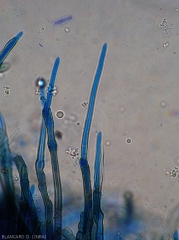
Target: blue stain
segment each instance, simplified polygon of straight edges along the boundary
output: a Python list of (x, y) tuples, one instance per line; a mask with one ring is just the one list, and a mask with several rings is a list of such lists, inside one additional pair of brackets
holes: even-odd
[(35, 185), (33, 183), (30, 188), (30, 191), (33, 196), (35, 192)]
[(16, 36), (9, 40), (1, 51), (0, 54), (0, 72), (3, 72), (9, 70), (5, 68), (5, 64), (3, 67), (3, 63), (6, 58), (10, 52), (14, 47), (22, 36), (23, 34), (22, 30), (21, 32), (19, 32)]
[[(48, 89), (47, 98), (45, 95), (45, 86), (40, 88), (40, 98), (42, 105), (42, 114), (43, 116), (39, 141), (39, 145), (37, 154), (36, 167), (36, 172), (38, 181), (38, 185), (43, 201), (45, 209), (45, 215), (46, 233), (47, 239), (61, 239), (62, 217), (62, 195), (60, 175), (57, 154), (57, 145), (54, 134), (54, 126), (52, 114), (50, 109), (52, 98), (52, 94), (53, 90), (60, 61), (58, 57), (55, 62), (53, 67), (49, 85)], [(48, 137), (48, 145), (51, 156), (51, 160), (53, 176), (54, 188), (54, 222), (53, 219), (53, 206), (52, 202), (49, 197), (47, 191), (46, 179), (44, 171), (44, 165), (45, 167), (44, 158), (45, 147), (46, 135), (46, 130)]]
[(103, 67), (106, 54), (107, 48), (107, 44), (105, 43), (102, 48), (101, 54), (100, 56), (98, 65), (94, 80), (91, 91), (90, 98), (88, 106), (87, 114), (86, 118), (85, 123), (82, 140), (81, 149), (81, 158), (87, 159), (88, 143), (89, 135), (92, 119), (94, 108), (95, 101), (98, 87), (100, 78), (101, 76)]
[(173, 235), (173, 240), (179, 240), (179, 233), (177, 229), (176, 229)]
[(66, 16), (64, 16), (53, 21), (53, 26), (58, 26), (56, 25), (61, 26), (65, 24), (68, 23), (73, 20), (73, 16), (70, 14)]
[[(90, 97), (87, 114), (82, 138), (81, 149), (81, 157), (79, 162), (82, 174), (84, 194), (84, 210), (81, 214), (80, 221), (76, 238), (81, 239), (103, 239), (103, 229), (101, 226), (103, 219), (103, 214), (100, 208), (99, 211), (95, 211), (97, 204), (99, 207), (98, 197), (98, 193), (94, 194), (94, 200), (93, 202), (92, 195), (91, 178), (90, 174), (90, 170), (87, 158), (88, 148), (89, 135), (92, 119), (94, 108), (95, 101), (98, 87), (100, 78), (102, 73), (104, 63), (107, 49), (107, 44), (105, 43), (102, 48), (99, 60), (97, 69), (92, 87)], [(101, 139), (101, 133), (98, 133), (97, 144), (98, 148), (100, 147)], [(95, 187), (99, 185), (98, 177), (97, 179), (96, 175), (100, 174), (99, 173), (96, 168), (97, 173), (95, 175)], [(97, 161), (96, 165), (99, 165), (100, 154), (97, 153), (96, 161)], [(94, 227), (94, 217), (96, 222)], [(94, 213), (92, 212), (94, 208)]]
[[(46, 105), (44, 107), (43, 111), (47, 111), (46, 110), (48, 111), (48, 108), (50, 108), (53, 95), (54, 85), (55, 84), (56, 76), (59, 66), (60, 62), (60, 59), (61, 58), (57, 57), (54, 64), (51, 75), (50, 82), (48, 88), (47, 96)], [(43, 113), (46, 114), (48, 113)]]
[(54, 235), (53, 233), (54, 239), (61, 239), (62, 227), (62, 195), (61, 182), (60, 175), (58, 158), (57, 153), (57, 145), (54, 132), (54, 125), (52, 113), (50, 108), (53, 94), (53, 90), (60, 61), (60, 57), (56, 58), (56, 59), (53, 67), (49, 85), (47, 94), (47, 98), (45, 102), (44, 101), (44, 106), (42, 111), (43, 119), (45, 123), (47, 134), (47, 141), (48, 147), (51, 157), (51, 161), (53, 177), (54, 189)]
[(104, 238), (104, 234), (103, 223), (104, 215), (101, 208), (102, 187), (103, 179), (104, 158), (104, 157), (102, 149), (102, 134), (100, 131), (97, 136), (96, 147), (96, 154), (94, 168), (94, 180), (93, 199), (93, 216), (94, 220), (93, 235), (94, 239), (103, 240)]

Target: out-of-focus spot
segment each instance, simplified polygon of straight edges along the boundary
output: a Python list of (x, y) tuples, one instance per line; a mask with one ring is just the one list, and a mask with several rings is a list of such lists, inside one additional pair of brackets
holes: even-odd
[(61, 131), (57, 130), (55, 132), (55, 137), (59, 140), (61, 140), (63, 135)]
[(28, 146), (29, 142), (29, 139), (27, 135), (26, 134), (23, 134), (19, 135), (19, 136), (17, 140), (17, 144), (18, 146), (23, 148), (27, 146)]
[(91, 41), (92, 44), (97, 44), (99, 41), (99, 39), (97, 38), (92, 38)]
[(83, 200), (82, 196), (78, 196), (77, 199), (78, 201), (82, 201)]
[(122, 113), (124, 113), (126, 110), (125, 106), (121, 105), (119, 107), (119, 111)]
[(161, 101), (160, 104), (161, 107), (164, 108), (168, 105), (167, 104), (166, 101)]
[(78, 116), (74, 113), (71, 113), (69, 117), (70, 121), (75, 122), (78, 120)]
[(169, 203), (174, 203), (175, 201), (174, 197), (173, 199), (172, 197), (169, 201), (171, 202)]
[(53, 195), (54, 190), (51, 188), (49, 188), (48, 191), (47, 191), (49, 196)]
[(41, 124), (40, 117), (41, 117), (39, 112), (37, 111), (36, 111), (31, 114), (30, 115), (28, 120), (30, 129), (31, 131), (35, 132), (39, 131)]
[(70, 113), (70, 115), (66, 117), (65, 117), (63, 121), (65, 125), (67, 125), (72, 124), (77, 122), (78, 118), (78, 116), (74, 113)]
[(110, 146), (111, 145), (111, 141), (110, 140), (106, 140), (105, 143), (106, 146)]
[(175, 160), (176, 164), (179, 164), (179, 156), (178, 157), (177, 156)]
[(6, 75), (4, 73), (0, 73), (0, 77), (1, 79)]
[(67, 34), (68, 33), (72, 30), (68, 27), (65, 27), (64, 30)]

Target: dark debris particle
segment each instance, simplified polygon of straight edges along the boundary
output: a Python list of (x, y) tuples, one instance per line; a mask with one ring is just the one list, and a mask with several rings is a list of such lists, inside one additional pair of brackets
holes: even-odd
[(57, 130), (55, 132), (55, 137), (59, 140), (61, 140), (63, 135), (61, 131)]

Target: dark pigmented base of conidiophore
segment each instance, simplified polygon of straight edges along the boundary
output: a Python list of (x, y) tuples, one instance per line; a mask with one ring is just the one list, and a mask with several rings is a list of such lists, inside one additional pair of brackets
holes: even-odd
[[(104, 157), (102, 145), (102, 133), (98, 131), (96, 142), (96, 153), (94, 167), (93, 188), (91, 184), (91, 175), (88, 160), (88, 148), (89, 136), (98, 87), (104, 64), (107, 48), (106, 42), (102, 48), (96, 72), (91, 91), (82, 139), (81, 148), (81, 156), (79, 162), (83, 181), (84, 201), (84, 207), (79, 217), (78, 229), (76, 235), (68, 228), (63, 228), (62, 209), (62, 191), (60, 173), (60, 159), (58, 159), (56, 138), (58, 134), (54, 132), (54, 124), (51, 106), (55, 81), (60, 62), (60, 58), (56, 59), (53, 67), (46, 97), (45, 90), (46, 84), (40, 84), (40, 98), (42, 106), (42, 118), (40, 134), (35, 165), (38, 187), (43, 204), (44, 212), (44, 219), (40, 218), (32, 196), (35, 190), (35, 185), (30, 185), (26, 163), (20, 155), (15, 155), (11, 153), (10, 146), (12, 140), (19, 133), (17, 128), (8, 139), (5, 122), (1, 113), (0, 114), (0, 182), (1, 186), (0, 203), (0, 237), (5, 237), (11, 235), (17, 236), (21, 235), (25, 239), (31, 239), (32, 236), (44, 236), (40, 239), (55, 240), (101, 240), (105, 239), (103, 219), (105, 218), (101, 205), (104, 161)], [(122, 217), (117, 216), (110, 221), (116, 221), (118, 225), (118, 230), (114, 237), (108, 237), (106, 239), (125, 240), (132, 228), (135, 235), (134, 240), (144, 240), (147, 233), (143, 232), (138, 234), (140, 228), (138, 222), (135, 218), (135, 208), (133, 200), (133, 194), (127, 190), (124, 194), (124, 213)], [(54, 194), (53, 202), (48, 193), (47, 184), (44, 170), (45, 164), (44, 157), (45, 159), (46, 138), (51, 160)], [(0, 53), (0, 66), (1, 68), (4, 60), (22, 35), (22, 31), (8, 42)], [(14, 185), (12, 169), (13, 162), (15, 164), (20, 178), (20, 196), (17, 196)], [(170, 235), (170, 239), (179, 240), (179, 234), (177, 229)], [(59, 20), (58, 25), (71, 19), (71, 15), (69, 18)], [(167, 239), (162, 235), (157, 238), (158, 240)], [(107, 230), (105, 235), (108, 236)]]

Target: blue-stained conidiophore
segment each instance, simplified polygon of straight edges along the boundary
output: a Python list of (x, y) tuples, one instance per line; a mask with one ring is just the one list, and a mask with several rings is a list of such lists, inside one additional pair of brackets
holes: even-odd
[[(100, 155), (101, 149), (101, 137), (101, 133), (98, 134), (97, 141), (97, 145), (98, 151), (96, 156), (94, 188), (94, 194), (92, 199), (92, 192), (91, 181), (90, 170), (87, 157), (88, 149), (89, 135), (92, 119), (94, 108), (97, 91), (104, 64), (107, 48), (107, 44), (105, 43), (102, 48), (94, 80), (91, 91), (90, 97), (87, 114), (82, 138), (81, 149), (81, 157), (79, 162), (82, 174), (84, 194), (84, 210), (80, 216), (80, 221), (78, 226), (78, 230), (76, 238), (79, 239), (96, 239), (103, 240), (103, 214), (101, 210), (99, 201), (101, 193), (101, 189), (96, 189), (96, 186), (101, 186), (101, 176), (97, 176), (98, 174), (100, 175), (100, 171), (97, 170), (100, 168), (101, 158), (101, 153)], [(98, 211), (96, 211), (96, 207), (99, 207)], [(95, 195), (95, 190), (97, 191)]]
[(95, 101), (98, 87), (100, 78), (102, 73), (104, 63), (107, 49), (107, 43), (105, 43), (102, 48), (102, 49), (98, 64), (97, 69), (92, 87), (89, 101), (87, 114), (86, 118), (85, 123), (82, 140), (81, 149), (81, 159), (87, 159), (88, 143), (89, 135), (92, 119), (94, 108)]
[(23, 34), (22, 30), (21, 32), (19, 32), (16, 36), (9, 40), (1, 51), (0, 54), (0, 73), (3, 72), (7, 71), (8, 70), (10, 66), (9, 63), (3, 63), (7, 56), (17, 43), (20, 38), (21, 38)]
[[(42, 111), (43, 119), (44, 120), (47, 132), (47, 137), (48, 135), (47, 142), (48, 147), (51, 157), (51, 161), (53, 177), (54, 189), (54, 219), (53, 238), (56, 239), (61, 239), (62, 229), (62, 195), (61, 182), (60, 175), (58, 158), (57, 153), (57, 145), (54, 132), (54, 125), (52, 113), (50, 108), (53, 94), (52, 92), (53, 90), (60, 61), (60, 57), (56, 58), (53, 68), (48, 89), (47, 98), (45, 102), (44, 107)], [(41, 192), (42, 194), (46, 194), (46, 189), (45, 192)], [(51, 217), (51, 212), (49, 212), (49, 213)], [(50, 221), (51, 223), (51, 218)], [(46, 222), (47, 224), (47, 219)]]
[(64, 16), (53, 21), (53, 26), (61, 26), (72, 21), (73, 19), (73, 15), (69, 14), (69, 15)]

